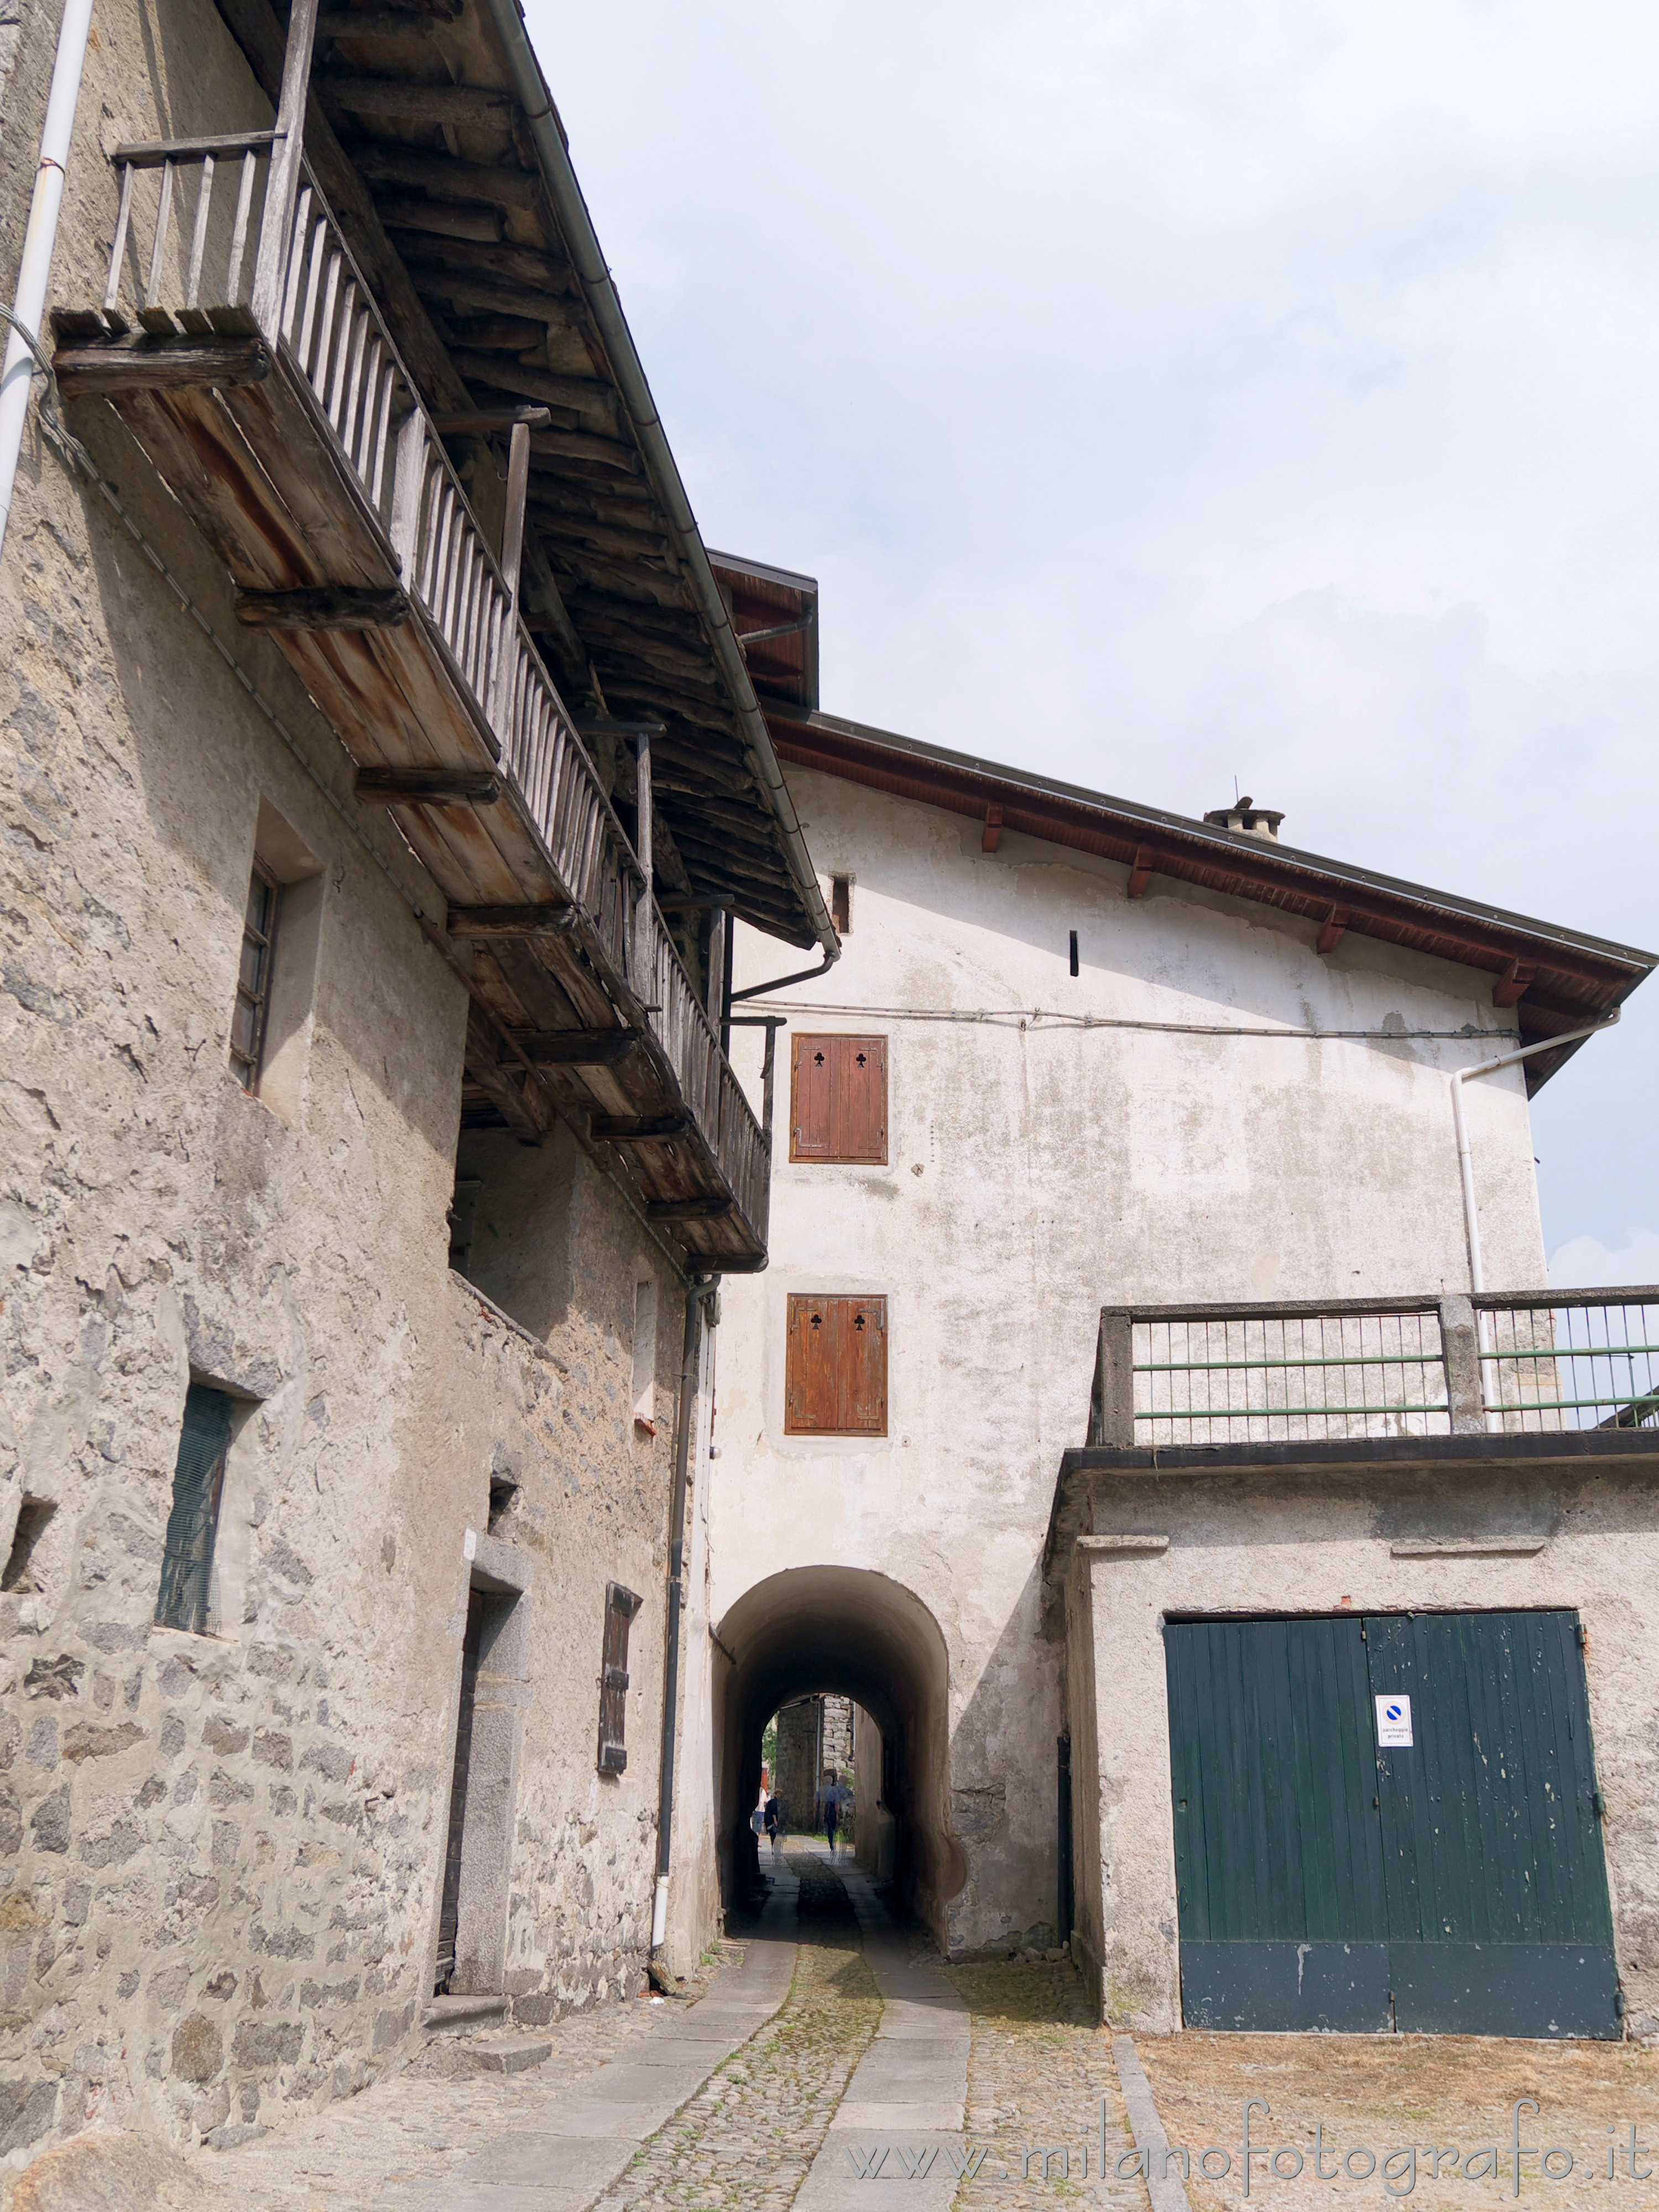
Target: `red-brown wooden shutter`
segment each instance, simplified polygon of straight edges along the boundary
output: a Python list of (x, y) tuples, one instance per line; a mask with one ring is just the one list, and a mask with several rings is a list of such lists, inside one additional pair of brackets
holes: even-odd
[(786, 1368), (786, 1431), (789, 1433), (884, 1436), (887, 1433), (886, 1308), (884, 1297), (830, 1297), (791, 1294), (787, 1304)]
[(888, 1156), (886, 1040), (883, 1037), (799, 1035), (792, 1039), (791, 1160), (885, 1164)]
[(833, 1048), (838, 1040), (828, 1036), (798, 1035), (793, 1039), (790, 1160), (832, 1160)]
[(629, 1684), (628, 1654), (630, 1623), (643, 1601), (622, 1585), (611, 1583), (607, 1585), (602, 1650), (598, 1766), (601, 1772), (621, 1774), (628, 1765), (624, 1739)]
[(835, 1079), (835, 1107), (832, 1120), (833, 1158), (849, 1163), (884, 1164), (888, 1159), (885, 1039), (878, 1037), (843, 1037), (836, 1039), (832, 1066)]

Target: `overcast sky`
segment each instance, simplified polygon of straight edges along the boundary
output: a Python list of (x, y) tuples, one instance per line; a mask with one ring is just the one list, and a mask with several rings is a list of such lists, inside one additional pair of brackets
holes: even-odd
[[(529, 0), (529, 20), (706, 540), (819, 577), (825, 708), (1192, 814), (1243, 791), (1285, 811), (1295, 844), (1637, 945), (1659, 941), (1659, 12), (1650, 0), (1026, 0), (1026, 4), (618, 0), (590, 10)], [(1547, 1240), (1562, 1279), (1659, 1279), (1653, 1100), (1659, 1072), (1659, 979), (1544, 1091), (1534, 1109)]]

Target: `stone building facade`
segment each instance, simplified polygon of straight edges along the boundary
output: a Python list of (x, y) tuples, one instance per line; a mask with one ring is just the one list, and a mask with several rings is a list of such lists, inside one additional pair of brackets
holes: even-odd
[[(764, 1141), (746, 1109), (721, 1105), (717, 913), (784, 902), (784, 934), (817, 927), (763, 728), (721, 782), (726, 822), (686, 862), (702, 817), (674, 765), (679, 679), (637, 700), (646, 664), (595, 595), (591, 640), (572, 629), (575, 556), (509, 516), (506, 428), (453, 447), (477, 507), (475, 569), (507, 595), (493, 653), (514, 651), (562, 745), (559, 798), (530, 781), (501, 679), (458, 658), (408, 564), (396, 638), (426, 653), (428, 767), (374, 757), (375, 732), (293, 657), (319, 635), (336, 668), (364, 630), (257, 627), (214, 501), (233, 480), (256, 504), (275, 477), (156, 459), (167, 403), (63, 401), (82, 459), (53, 445), (32, 410), (1, 568), (0, 1330), (0, 2147), (12, 2164), (81, 2126), (134, 2125), (186, 2143), (356, 2090), (415, 2050), (434, 2002), (531, 2024), (642, 1988), (654, 1938), (670, 1967), (708, 1941), (718, 1905), (691, 1788), (672, 1912), (660, 1914), (659, 1764), (671, 1651), (702, 1681), (704, 1460), (714, 1314), (699, 1284), (764, 1257)], [(163, 376), (201, 337), (187, 315), (159, 339), (98, 323), (120, 196), (116, 146), (269, 128), (286, 50), (264, 12), (185, 0), (122, 0), (97, 12), (52, 286), (61, 343), (91, 323), (115, 380)], [(410, 279), (448, 240), (495, 225), (497, 270), (541, 253), (550, 329), (611, 311), (558, 277), (549, 185), (504, 130), (452, 185), (442, 146), (397, 250), (312, 100), (307, 156), (333, 173), (367, 299), (399, 347), (404, 433), (436, 408), (487, 404), (489, 356), (472, 394)], [(610, 459), (675, 548), (672, 576), (721, 605), (671, 468), (618, 384), (632, 351), (616, 328), (584, 358)], [(1, 157), (0, 225), (14, 266), (58, 19), (46, 5), (23, 11)], [(467, 933), (464, 821), (511, 838), (544, 890), (495, 941)], [(701, 759), (756, 714), (734, 647), (693, 609), (676, 668), (702, 667)], [(537, 459), (544, 511), (590, 496), (581, 439)], [(319, 441), (312, 483), (356, 465), (302, 392), (286, 337), (271, 351)], [(447, 26), (468, 69), (507, 70), (498, 34), (475, 13)], [(607, 876), (579, 879), (558, 841), (579, 804)], [(540, 942), (571, 961), (579, 1006), (532, 957)], [(497, 217), (475, 195), (488, 158), (502, 164)], [(526, 585), (498, 583), (517, 528)], [(536, 656), (560, 650), (570, 707)], [(641, 565), (651, 605), (683, 589)], [(313, 520), (319, 565), (349, 557)]]

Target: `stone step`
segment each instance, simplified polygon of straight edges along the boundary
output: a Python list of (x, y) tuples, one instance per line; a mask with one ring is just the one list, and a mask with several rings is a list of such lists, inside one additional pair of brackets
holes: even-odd
[(434, 1998), (422, 2014), (422, 2026), (429, 2035), (475, 2029), (490, 2020), (506, 2017), (510, 2002), (504, 1995), (441, 1996)]
[(524, 2034), (477, 2039), (467, 2046), (466, 2057), (477, 2071), (514, 2075), (539, 2064), (551, 2054), (552, 2045), (550, 2039)]

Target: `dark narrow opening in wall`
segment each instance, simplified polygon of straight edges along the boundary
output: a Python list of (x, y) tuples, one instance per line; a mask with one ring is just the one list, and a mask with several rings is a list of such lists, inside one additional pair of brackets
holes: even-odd
[(463, 1127), (458, 1146), (455, 1181), (449, 1211), (449, 1265), (532, 1334), (544, 1339), (560, 1319), (568, 1295), (568, 1231), (574, 1177), (574, 1147), (557, 1132), (541, 1146), (528, 1146), (507, 1130)]
[(497, 1534), (521, 1487), (517, 1482), (504, 1477), (492, 1477), (489, 1484), (487, 1533), (492, 1535)]
[(239, 1404), (228, 1393), (194, 1382), (188, 1389), (175, 1461), (171, 1507), (164, 1542), (164, 1558), (155, 1616), (157, 1625), (200, 1634), (206, 1630), (214, 1557), (225, 1469)]
[(852, 878), (848, 875), (838, 874), (832, 877), (831, 893), (831, 915), (837, 934), (843, 937), (851, 933), (851, 902)]
[(1073, 977), (1079, 975), (1079, 934), (1075, 929), (1069, 933), (1069, 973)]
[(519, 1592), (488, 1578), (471, 1587), (462, 1654), (434, 1982), (436, 1993), (470, 1996), (499, 1993), (505, 1969), (507, 1893), (515, 1811), (519, 1724), (525, 1680), (528, 1602)]
[(20, 1506), (13, 1540), (3, 1572), (0, 1574), (0, 1590), (6, 1592), (33, 1592), (41, 1587), (32, 1569), (35, 1548), (58, 1508), (54, 1502), (26, 1497)]
[(447, 1992), (455, 1971), (464, 1841), (477, 1675), (487, 1601), (486, 1594), (475, 1589), (470, 1594), (465, 1636), (448, 1819), (434, 1987), (437, 1993)]

